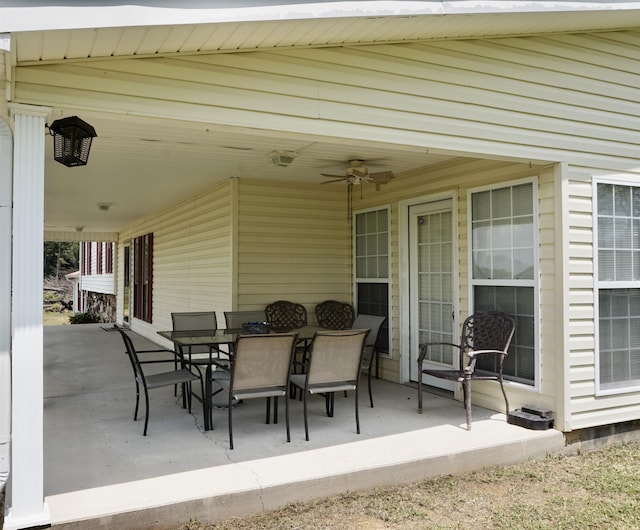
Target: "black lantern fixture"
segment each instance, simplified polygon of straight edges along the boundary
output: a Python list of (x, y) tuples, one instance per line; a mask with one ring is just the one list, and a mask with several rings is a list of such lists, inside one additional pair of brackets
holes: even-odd
[(49, 129), (54, 138), (54, 159), (64, 165), (69, 167), (82, 166), (86, 165), (89, 155), (92, 139), (97, 136), (94, 128), (84, 121), (76, 116), (55, 120), (49, 127)]

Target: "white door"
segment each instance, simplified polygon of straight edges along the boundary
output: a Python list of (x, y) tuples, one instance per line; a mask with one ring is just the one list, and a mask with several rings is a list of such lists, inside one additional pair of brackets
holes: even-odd
[[(455, 309), (454, 302), (454, 236), (452, 200), (447, 199), (411, 206), (409, 210), (410, 264), (410, 314), (411, 324), (410, 343), (412, 355), (410, 370), (410, 380), (417, 381), (418, 375), (417, 359), (419, 354), (419, 344), (426, 342), (451, 342), (456, 343), (460, 340), (454, 336)], [(424, 367), (444, 369), (457, 367), (457, 356), (451, 347), (431, 347)], [(427, 384), (454, 391), (454, 383), (428, 376), (423, 382)]]

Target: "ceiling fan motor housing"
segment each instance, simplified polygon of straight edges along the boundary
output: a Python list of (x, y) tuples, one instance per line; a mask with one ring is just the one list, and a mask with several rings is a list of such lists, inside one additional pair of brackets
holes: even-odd
[(351, 178), (364, 179), (368, 176), (368, 169), (363, 166), (358, 167), (349, 167), (346, 171), (346, 175)]

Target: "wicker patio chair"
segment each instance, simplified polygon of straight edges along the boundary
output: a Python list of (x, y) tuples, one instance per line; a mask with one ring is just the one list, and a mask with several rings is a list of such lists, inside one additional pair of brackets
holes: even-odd
[(278, 397), (285, 397), (286, 428), (287, 442), (290, 442), (289, 407), (289, 381), (294, 348), (297, 337), (295, 333), (285, 334), (281, 333), (268, 335), (239, 335), (234, 346), (234, 355), (230, 380), (219, 382), (223, 389), (228, 392), (229, 400), (227, 409), (228, 413), (228, 424), (230, 449), (233, 449), (233, 400), (245, 400), (259, 398), (266, 398), (266, 423), (270, 424), (270, 408), (271, 398), (274, 397), (274, 423), (277, 423)]
[(349, 329), (353, 327), (355, 316), (355, 312), (353, 306), (348, 303), (331, 300), (327, 300), (316, 305), (315, 310), (318, 325), (324, 328), (337, 330), (344, 329)]
[(309, 441), (308, 416), (308, 396), (315, 394), (325, 395), (325, 408), (328, 416), (332, 417), (334, 413), (334, 400), (335, 392), (350, 391), (355, 391), (355, 403), (356, 431), (360, 433), (358, 401), (358, 394), (361, 365), (366, 337), (369, 332), (366, 328), (349, 330), (320, 331), (315, 334), (309, 353), (305, 373), (291, 375), (291, 383), (303, 391), (304, 411), (305, 437)]
[[(502, 312), (488, 312), (468, 316), (463, 323), (460, 344), (456, 344), (444, 342), (433, 342), (420, 344), (420, 350), (418, 360), (418, 411), (422, 413), (422, 392), (423, 374), (451, 381), (459, 382), (462, 386), (466, 416), (467, 429), (471, 431), (471, 380), (491, 380), (499, 382), (505, 402), (506, 413), (508, 418), (509, 410), (509, 405), (503, 382), (503, 365), (515, 328), (514, 319)], [(438, 345), (450, 346), (459, 350), (459, 369), (452, 370), (424, 369), (423, 363), (428, 354), (429, 348)], [(478, 358), (497, 357), (497, 373), (475, 372)], [(465, 356), (468, 360), (465, 365)]]

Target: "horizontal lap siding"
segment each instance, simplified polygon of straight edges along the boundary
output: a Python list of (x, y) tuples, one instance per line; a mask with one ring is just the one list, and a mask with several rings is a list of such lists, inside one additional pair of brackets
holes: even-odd
[(594, 300), (593, 247), (592, 187), (590, 178), (585, 174), (583, 179), (571, 178), (568, 183), (568, 207), (569, 211), (568, 244), (568, 275), (569, 279), (567, 308), (569, 317), (568, 324), (569, 350), (567, 354), (569, 358), (569, 410), (566, 414), (566, 422), (573, 428), (579, 428), (580, 421), (575, 418), (576, 406), (582, 409), (585, 400), (592, 401), (595, 394), (595, 325), (593, 317)]
[[(597, 396), (596, 363), (597, 363), (595, 330), (598, 317), (594, 303), (596, 294), (594, 287), (595, 273), (593, 260), (594, 254), (593, 185), (593, 176), (607, 176), (615, 178), (617, 172), (605, 172), (599, 169), (579, 168), (572, 168), (568, 184), (568, 203), (570, 211), (568, 235), (569, 269), (569, 298), (568, 302), (569, 324), (568, 336), (569, 382), (569, 410), (567, 414), (568, 428), (572, 430), (621, 421), (638, 419), (638, 392)], [(636, 167), (636, 180), (638, 176)]]
[(239, 179), (238, 232), (238, 308), (243, 309), (259, 309), (276, 300), (286, 299), (306, 305), (309, 321), (315, 321), (314, 309), (316, 304), (327, 299), (351, 300), (351, 271), (349, 226), (347, 220), (346, 186), (321, 186), (317, 184), (301, 184)]
[[(122, 244), (127, 240), (152, 232), (154, 236), (153, 271), (153, 326), (138, 322), (137, 326), (153, 338), (156, 330), (171, 329), (171, 312), (215, 310), (220, 324), (224, 322), (223, 311), (232, 308), (232, 181), (226, 181), (218, 185), (126, 229), (122, 234), (119, 250), (122, 254)], [(120, 274), (122, 274), (123, 260), (119, 259)]]
[(15, 72), (17, 102), (67, 105), (81, 101), (89, 108), (129, 112), (213, 123), (371, 140), (488, 155), (550, 160), (579, 161), (598, 167), (605, 163), (621, 169), (637, 161), (640, 114), (640, 63), (634, 50), (639, 32), (622, 32), (609, 34), (532, 37), (382, 45), (192, 56), (183, 58), (119, 59), (68, 64), (21, 67)]

